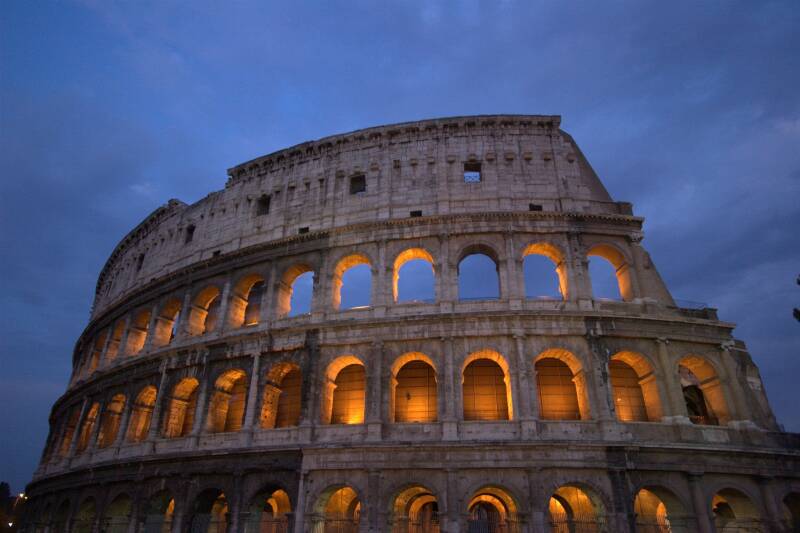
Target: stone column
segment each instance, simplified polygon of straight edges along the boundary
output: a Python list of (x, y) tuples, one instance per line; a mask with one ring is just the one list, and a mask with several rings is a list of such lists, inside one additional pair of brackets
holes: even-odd
[(446, 522), (444, 530), (448, 533), (459, 533), (462, 531), (461, 516), (459, 505), (459, 491), (457, 475), (459, 471), (452, 469), (446, 469), (447, 480), (446, 493)]
[(766, 476), (759, 476), (757, 480), (758, 481), (761, 498), (763, 502), (766, 515), (764, 518), (768, 521), (768, 527), (770, 531), (782, 531), (784, 526), (782, 515), (777, 504), (773, 488), (773, 478)]
[(228, 326), (228, 311), (230, 307), (230, 300), (232, 280), (230, 273), (226, 278), (222, 291), (219, 297), (220, 301), (219, 314), (216, 328), (212, 333), (217, 334), (230, 329)]
[[(207, 375), (202, 378), (200, 385), (200, 389), (198, 393), (197, 402), (194, 419), (194, 426), (191, 431), (190, 435), (195, 438), (195, 444), (197, 443), (199, 435), (202, 432), (206, 422), (206, 399), (208, 390), (211, 385)], [(207, 364), (204, 357), (203, 365)]]
[(749, 407), (744, 397), (745, 391), (738, 377), (737, 365), (730, 351), (733, 342), (729, 343), (723, 343), (720, 347), (720, 359), (726, 375), (724, 381), (723, 394), (727, 401), (729, 406), (734, 411), (730, 413), (731, 422), (734, 426), (755, 428), (750, 411)]
[(367, 402), (366, 421), (368, 425), (368, 432), (367, 439), (371, 441), (378, 441), (381, 439), (382, 427), (381, 410), (382, 404), (381, 384), (383, 353), (383, 342), (379, 340), (373, 342), (368, 364), (367, 369), (367, 391), (366, 398)]
[(98, 369), (105, 367), (107, 363), (106, 360), (106, 354), (112, 338), (114, 330), (115, 322), (112, 321), (110, 325), (107, 328), (107, 332), (105, 340), (99, 357), (98, 364)]
[(698, 529), (698, 533), (713, 533), (714, 529), (712, 526), (708, 512), (710, 508), (710, 501), (707, 501), (703, 493), (702, 482), (702, 473), (689, 473), (688, 478), (693, 507)]
[(504, 234), (505, 248), (505, 258), (506, 266), (505, 271), (506, 285), (505, 294), (509, 301), (512, 309), (519, 309), (525, 298), (524, 283), (520, 283), (520, 274), (524, 271), (519, 267), (521, 266), (515, 252), (514, 235), (512, 231), (508, 231)]
[(123, 333), (120, 339), (115, 360), (117, 363), (127, 355), (127, 347), (129, 331), (131, 326), (131, 313), (128, 313), (124, 319)]
[(134, 407), (134, 399), (127, 399), (125, 403), (125, 407), (123, 411), (122, 416), (116, 437), (114, 442), (109, 444), (109, 446), (116, 446), (119, 450), (119, 448), (125, 440), (132, 411)]
[(534, 506), (534, 502), (538, 500), (537, 496), (539, 496), (540, 490), (537, 484), (537, 478), (541, 473), (540, 468), (532, 468), (527, 471), (529, 494), (529, 501), (531, 506), (530, 519), (530, 529), (531, 533), (550, 533), (550, 529), (547, 524), (547, 518), (548, 508), (542, 509)]
[(457, 298), (457, 292), (453, 292), (453, 278), (455, 273), (451, 267), (449, 255), (449, 235), (443, 234), (438, 237), (439, 243), (439, 261), (436, 279), (436, 297), (442, 312), (451, 312), (453, 303)]
[(248, 431), (252, 431), (254, 424), (258, 401), (258, 391), (260, 379), (260, 362), (261, 354), (260, 352), (253, 355), (253, 360), (250, 377), (243, 429)]
[(276, 420), (277, 411), (280, 394), (282, 392), (280, 388), (270, 383), (265, 383), (263, 394), (262, 415), (260, 419), (260, 426), (266, 428), (274, 428)]
[(664, 406), (664, 415), (662, 421), (685, 424), (690, 424), (681, 386), (679, 381), (677, 367), (671, 363), (668, 347), (669, 341), (667, 338), (657, 338), (657, 349), (659, 365), (664, 379), (662, 385), (665, 392), (663, 395), (667, 401)]
[(519, 413), (516, 413), (516, 417), (521, 420), (529, 420), (533, 418), (531, 396), (532, 387), (529, 381), (528, 362), (525, 353), (525, 345), (526, 336), (520, 332), (513, 335), (517, 364), (517, 368), (515, 373), (517, 382), (517, 389), (518, 399), (517, 404)]
[(163, 392), (166, 385), (166, 380), (167, 376), (166, 369), (166, 361), (162, 362), (161, 374), (156, 399), (151, 416), (150, 425), (146, 441), (151, 442), (158, 438), (160, 425), (161, 427), (160, 415), (162, 408), (164, 392)]
[(378, 252), (376, 261), (376, 265), (371, 265), (372, 275), (372, 281), (370, 299), (370, 303), (376, 316), (381, 316), (385, 313), (386, 307), (392, 303), (391, 284), (391, 267), (386, 264), (386, 240), (380, 240), (378, 243)]
[(569, 300), (578, 302), (580, 309), (591, 309), (593, 296), (588, 271), (588, 258), (587, 258), (577, 230), (572, 230), (567, 233), (567, 241), (568, 245), (565, 251), (565, 262), (568, 264), (567, 273), (569, 296)]
[(95, 418), (94, 424), (85, 453), (90, 454), (96, 451), (98, 436), (101, 429), (104, 416), (108, 406), (109, 401), (105, 401), (101, 403), (100, 402), (97, 414)]
[(239, 532), (240, 530), (239, 526), (242, 503), (242, 489), (243, 491), (242, 482), (242, 473), (237, 471), (233, 476), (233, 494), (231, 499), (229, 531), (234, 532)]
[(277, 305), (275, 290), (276, 284), (278, 281), (276, 278), (276, 266), (274, 261), (270, 265), (268, 276), (264, 282), (265, 284), (260, 305), (259, 323), (264, 325), (269, 329), (271, 321), (278, 318), (276, 313)]
[(139, 353), (145, 353), (149, 352), (152, 348), (153, 344), (153, 340), (160, 308), (160, 304), (154, 304), (151, 309), (147, 332), (146, 333), (146, 337), (144, 345), (142, 349)]
[(443, 429), (443, 440), (455, 440), (458, 438), (457, 431), (457, 421), (460, 417), (457, 412), (458, 402), (457, 396), (461, 396), (456, 391), (456, 386), (455, 373), (453, 361), (452, 337), (441, 337), (441, 346), (444, 386), (443, 384), (444, 402), (444, 411), (442, 415)]

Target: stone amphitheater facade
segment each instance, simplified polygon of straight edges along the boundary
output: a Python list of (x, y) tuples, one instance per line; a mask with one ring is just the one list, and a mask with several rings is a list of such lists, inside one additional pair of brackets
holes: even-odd
[[(744, 344), (732, 336), (734, 325), (720, 320), (714, 309), (677, 306), (641, 243), (643, 219), (634, 215), (630, 203), (613, 201), (573, 139), (560, 128), (560, 117), (503, 115), (436, 119), (370, 128), (298, 145), (233, 167), (224, 188), (191, 205), (173, 199), (152, 213), (117, 245), (99, 276), (90, 322), (76, 343), (70, 386), (53, 407), (45, 450), (28, 492), (26, 531), (35, 532), (409, 532), (630, 532), (797, 531), (800, 523), (799, 436), (782, 432), (771, 412), (759, 374)], [(459, 265), (473, 254), (486, 256), (496, 265), (495, 298), (459, 298)], [(403, 301), (397, 290), (403, 267), (412, 260), (429, 262), (434, 292), (429, 299)], [(551, 261), (556, 298), (526, 297), (524, 262), (533, 256)], [(370, 305), (344, 309), (340, 296), (348, 269), (362, 265), (371, 273)], [(621, 296), (617, 302), (593, 297), (588, 258), (611, 262)], [(297, 313), (296, 279), (313, 272), (312, 296), (306, 312)]]

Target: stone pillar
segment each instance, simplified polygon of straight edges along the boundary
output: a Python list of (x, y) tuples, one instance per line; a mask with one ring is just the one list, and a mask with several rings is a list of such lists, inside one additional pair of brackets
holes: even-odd
[(773, 488), (773, 478), (765, 476), (759, 476), (757, 480), (759, 485), (760, 494), (766, 514), (765, 518), (769, 531), (782, 531), (784, 527), (783, 521), (783, 517), (778, 507)]
[(151, 415), (150, 425), (146, 441), (153, 442), (159, 435), (159, 429), (161, 425), (160, 415), (164, 401), (164, 389), (166, 385), (166, 380), (167, 376), (166, 371), (166, 361), (162, 364), (161, 375), (157, 392), (156, 400), (154, 404), (153, 411)]
[(669, 340), (665, 338), (657, 338), (657, 345), (658, 360), (664, 380), (661, 389), (665, 390), (662, 396), (665, 400), (663, 409), (664, 413), (662, 420), (665, 422), (669, 422), (685, 424), (690, 424), (681, 386), (679, 380), (677, 366), (672, 365), (668, 349)]
[(453, 280), (455, 273), (451, 267), (449, 255), (449, 235), (445, 234), (439, 236), (439, 261), (436, 278), (436, 297), (442, 312), (448, 312), (452, 310), (453, 303), (457, 298), (457, 291), (453, 293)]
[(377, 316), (382, 316), (385, 312), (386, 307), (392, 303), (391, 266), (386, 264), (386, 240), (379, 240), (378, 245), (377, 264), (371, 265), (372, 275), (372, 281), (370, 299), (370, 304), (373, 308)]
[(381, 440), (382, 427), (382, 420), (381, 416), (382, 406), (381, 382), (382, 374), (383, 350), (383, 342), (379, 340), (373, 342), (368, 364), (366, 371), (367, 385), (367, 392), (366, 397), (367, 403), (367, 407), (365, 419), (368, 425), (368, 434), (367, 439), (371, 441), (377, 441)]
[(235, 472), (233, 476), (233, 494), (231, 500), (229, 530), (233, 533), (238, 533), (240, 530), (239, 526), (243, 495), (242, 494), (243, 489), (242, 476), (242, 472)]
[(519, 412), (516, 415), (519, 420), (529, 420), (535, 417), (532, 407), (532, 398), (531, 393), (535, 388), (530, 384), (529, 377), (528, 361), (525, 352), (525, 345), (526, 335), (519, 333), (513, 335), (515, 350), (516, 350), (517, 368), (515, 373), (517, 381), (518, 397), (517, 403)]
[(114, 331), (115, 322), (111, 322), (111, 324), (107, 328), (107, 332), (103, 347), (102, 346), (101, 352), (98, 363), (98, 369), (103, 368), (107, 365), (106, 358), (106, 354), (112, 338)]
[(260, 362), (261, 354), (260, 352), (253, 355), (253, 360), (250, 377), (243, 429), (249, 431), (253, 429), (258, 400), (258, 391), (260, 379)]
[(688, 479), (694, 512), (698, 528), (698, 533), (713, 533), (714, 529), (712, 526), (708, 512), (710, 508), (710, 501), (707, 501), (703, 493), (702, 482), (702, 474), (698, 473), (688, 473)]
[(122, 359), (127, 355), (127, 347), (129, 331), (131, 326), (131, 313), (128, 313), (124, 319), (123, 333), (120, 339), (115, 358), (115, 362), (118, 362)]
[(125, 406), (122, 417), (115, 440), (114, 442), (109, 444), (111, 446), (115, 446), (119, 448), (125, 440), (132, 411), (134, 407), (134, 399), (126, 399)]
[(580, 308), (585, 309), (591, 309), (593, 296), (588, 270), (588, 260), (577, 229), (567, 233), (567, 241), (568, 245), (565, 251), (565, 261), (568, 265), (567, 272), (569, 300), (578, 302)]
[(755, 428), (756, 427), (752, 420), (752, 416), (744, 396), (745, 392), (739, 379), (737, 365), (730, 351), (732, 343), (723, 343), (720, 347), (720, 359), (726, 375), (724, 382), (723, 392), (729, 406), (734, 411), (730, 413), (731, 422), (734, 426)]
[(461, 524), (461, 515), (459, 503), (458, 471), (453, 469), (446, 469), (447, 480), (446, 493), (446, 523), (443, 529), (446, 533), (460, 533), (463, 528), (466, 532), (466, 524)]
[(441, 337), (441, 346), (444, 386), (443, 384), (444, 402), (444, 411), (442, 415), (443, 429), (443, 440), (455, 440), (458, 438), (457, 431), (457, 421), (461, 418), (457, 412), (460, 394), (456, 392), (456, 384), (453, 354), (452, 337)]
[(276, 267), (275, 262), (271, 262), (269, 270), (268, 277), (264, 282), (265, 284), (260, 305), (259, 323), (265, 325), (268, 329), (271, 321), (278, 318), (275, 311), (277, 304), (275, 292), (276, 283), (279, 281), (276, 278)]
[(89, 403), (89, 397), (84, 397), (79, 416), (78, 416), (76, 425), (74, 429), (71, 443), (67, 454), (67, 458), (74, 458), (80, 436), (81, 430)]
[(265, 383), (263, 393), (263, 401), (260, 420), (260, 426), (266, 428), (275, 428), (277, 411), (281, 389), (278, 387), (270, 383)]
[(159, 314), (160, 304), (154, 304), (151, 309), (147, 332), (146, 333), (146, 337), (144, 345), (142, 349), (139, 353), (145, 353), (149, 352), (152, 348), (153, 344), (153, 340), (157, 321)]
[(504, 233), (505, 249), (505, 270), (504, 274), (505, 280), (505, 295), (510, 302), (511, 308), (516, 309), (521, 308), (521, 303), (525, 300), (524, 283), (520, 283), (520, 275), (523, 271), (515, 252), (514, 235), (510, 230)]
[[(197, 402), (194, 419), (194, 426), (191, 431), (190, 435), (194, 437), (196, 442), (198, 435), (202, 432), (206, 422), (206, 417), (204, 416), (206, 412), (206, 400), (208, 388), (210, 387), (208, 376), (203, 376), (202, 380), (200, 384), (200, 389), (198, 393)], [(204, 359), (203, 364), (208, 364)]]
[(537, 479), (541, 473), (540, 469), (536, 468), (532, 468), (527, 471), (529, 494), (529, 501), (531, 506), (530, 519), (530, 528), (531, 533), (550, 533), (550, 529), (547, 524), (547, 520), (548, 508), (542, 509), (534, 506), (534, 502), (537, 502), (540, 490), (537, 484)]
[(109, 402), (105, 401), (101, 403), (100, 402), (97, 414), (95, 418), (94, 424), (85, 453), (90, 454), (94, 452), (97, 447), (97, 442), (99, 433), (103, 424), (102, 423)]
[(221, 298), (220, 302), (219, 313), (217, 324), (215, 331), (211, 332), (217, 334), (230, 329), (228, 326), (228, 311), (230, 307), (231, 291), (232, 280), (230, 274), (226, 278), (220, 297)]

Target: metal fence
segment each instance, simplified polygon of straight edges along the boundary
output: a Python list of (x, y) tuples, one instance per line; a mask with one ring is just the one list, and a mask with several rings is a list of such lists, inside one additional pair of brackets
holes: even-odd
[(551, 513), (549, 519), (550, 529), (552, 533), (610, 533), (606, 526), (605, 518), (601, 516), (569, 516), (564, 513), (555, 514)]
[(520, 533), (521, 529), (519, 524), (515, 515), (510, 514), (503, 518), (497, 515), (493, 514), (488, 516), (472, 516), (468, 519), (467, 526), (467, 533)]
[(312, 531), (314, 533), (358, 533), (359, 527), (359, 519), (325, 517), (327, 518), (315, 518), (312, 523), (313, 524)]
[(392, 524), (391, 531), (393, 533), (440, 533), (440, 527), (438, 514), (434, 513), (421, 519), (410, 520), (407, 518), (402, 518), (398, 519)]
[(648, 517), (637, 517), (636, 522), (636, 533), (692, 533), (696, 527), (695, 523), (685, 518)]
[(244, 533), (289, 533), (289, 522), (288, 517), (284, 516), (276, 517), (263, 513), (252, 515), (245, 515), (242, 517)]

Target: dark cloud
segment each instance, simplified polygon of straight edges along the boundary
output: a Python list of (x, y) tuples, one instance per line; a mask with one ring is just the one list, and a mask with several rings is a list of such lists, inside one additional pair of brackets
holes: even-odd
[(512, 112), (563, 114), (564, 129), (572, 133), (615, 198), (634, 201), (637, 213), (647, 217), (647, 246), (675, 296), (719, 306), (721, 318), (735, 322), (759, 364), (778, 417), (789, 429), (800, 430), (791, 392), (800, 365), (796, 357), (800, 327), (791, 317), (791, 307), (800, 305), (800, 289), (793, 284), (800, 266), (798, 193), (800, 188), (800, 32), (800, 9), (796, 2), (570, 3), (490, 2), (343, 2), (268, 4), (258, 2), (112, 3), (98, 1), (35, 3), (13, 0), (0, 5), (0, 169), (0, 228), (2, 299), (0, 401), (4, 406), (0, 475), (19, 490), (30, 477), (45, 437), (48, 409), (67, 383), (72, 345), (86, 323), (97, 274), (118, 240), (154, 208), (174, 196), (190, 203), (223, 186), (227, 167), (290, 144), (360, 127), (444, 115)]

